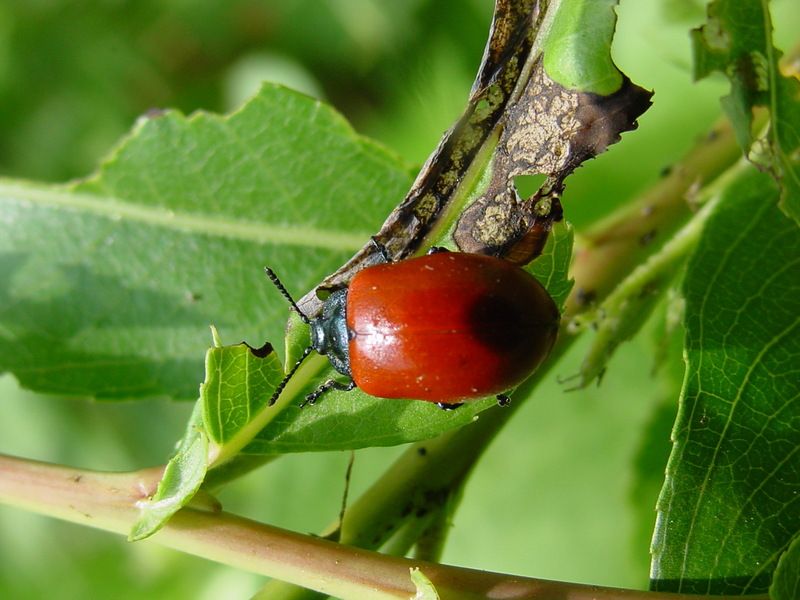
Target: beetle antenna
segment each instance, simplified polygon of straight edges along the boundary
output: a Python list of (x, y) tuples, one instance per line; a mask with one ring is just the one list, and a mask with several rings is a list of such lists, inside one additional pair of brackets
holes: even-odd
[(300, 318), (305, 324), (310, 325), (310, 320), (301, 310), (273, 270), (268, 267), (264, 267), (266, 274), (279, 291), (288, 301), (292, 309), (298, 314)]
[(272, 396), (269, 401), (268, 406), (274, 405), (280, 395), (283, 391), (288, 382), (293, 376), (306, 358), (313, 351), (313, 347), (307, 347), (302, 354), (293, 367), (285, 376), (281, 382), (276, 388)]

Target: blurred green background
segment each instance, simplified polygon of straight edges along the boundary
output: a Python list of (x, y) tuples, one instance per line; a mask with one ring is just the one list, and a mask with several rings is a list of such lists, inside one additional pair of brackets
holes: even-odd
[[(422, 163), (462, 108), (481, 57), (492, 12), (491, 0), (13, 0), (0, 4), (0, 176), (57, 182), (87, 175), (141, 114), (163, 108), (225, 112), (236, 109), (264, 80), (279, 81), (333, 104), (364, 134), (382, 141), (413, 163)], [(664, 342), (650, 329), (616, 355), (600, 387), (566, 394), (569, 384), (558, 381), (575, 373), (582, 354), (579, 346), (557, 366), (551, 380), (490, 449), (470, 482), (454, 523), (444, 562), (477, 568), (606, 585), (644, 587), (647, 581), (649, 538), (681, 373), (678, 346), (673, 361), (653, 376), (652, 349)], [(564, 203), (567, 217), (580, 230), (648, 185), (719, 116), (718, 98), (728, 87), (720, 80), (691, 84), (688, 28), (702, 23), (705, 8), (691, 0), (639, 2), (623, 1), (614, 55), (620, 67), (637, 83), (656, 92), (653, 108), (640, 120), (640, 129), (570, 177)], [(0, 598), (221, 598), (246, 598), (263, 583), (263, 579), (144, 543), (130, 544), (117, 537), (0, 506)], [(136, 403), (100, 404), (77, 398), (50, 398), (19, 390), (11, 376), (0, 377), (0, 452), (101, 470), (128, 470), (164, 463), (192, 408), (158, 399)], [(228, 510), (303, 532), (317, 532), (338, 515), (348, 454), (291, 455), (247, 477), (221, 495)], [(352, 498), (402, 449), (360, 450), (356, 456)], [(800, 26), (792, 0), (775, 3), (778, 43)]]

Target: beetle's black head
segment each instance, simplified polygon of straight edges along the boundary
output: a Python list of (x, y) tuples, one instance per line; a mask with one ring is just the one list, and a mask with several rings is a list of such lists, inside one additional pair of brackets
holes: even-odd
[[(275, 390), (269, 402), (269, 407), (275, 403), (288, 382), (293, 376), (305, 359), (313, 350), (328, 358), (331, 364), (339, 373), (350, 376), (349, 353), (349, 334), (346, 322), (346, 311), (347, 289), (339, 290), (330, 295), (323, 305), (322, 312), (316, 317), (312, 319), (303, 313), (274, 272), (269, 268), (265, 267), (266, 272), (270, 279), (298, 314), (302, 321), (310, 326), (311, 344), (303, 353)], [(335, 386), (327, 385), (308, 397), (307, 401), (313, 402), (321, 392)], [(346, 389), (352, 389), (354, 385), (351, 380), (351, 385)]]

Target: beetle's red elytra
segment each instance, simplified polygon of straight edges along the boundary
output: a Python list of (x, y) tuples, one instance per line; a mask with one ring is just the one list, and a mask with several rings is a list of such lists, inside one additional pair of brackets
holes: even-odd
[(506, 260), (484, 255), (443, 251), (405, 260), (370, 266), (356, 274), (348, 288), (334, 292), (326, 301), (320, 314), (311, 320), (301, 313), (272, 271), (266, 271), (300, 315), (311, 327), (311, 345), (273, 395), (272, 404), (304, 358), (313, 350), (328, 357), (334, 369), (352, 379), (348, 384), (331, 380), (306, 398), (312, 403), (329, 388), (346, 390), (358, 387), (369, 395), (384, 398), (404, 398), (435, 402), (448, 408), (469, 401), (500, 394), (518, 385), (534, 372), (548, 354), (555, 340), (560, 316), (555, 303), (541, 284), (526, 271)]
[(346, 314), (351, 375), (359, 388), (369, 395), (387, 398), (408, 398), (447, 403), (455, 403), (500, 394), (519, 384), (537, 368), (552, 346), (559, 317), (558, 309), (544, 288), (527, 272), (503, 259), (474, 254), (441, 252), (427, 256), (374, 266), (357, 273), (349, 287)]

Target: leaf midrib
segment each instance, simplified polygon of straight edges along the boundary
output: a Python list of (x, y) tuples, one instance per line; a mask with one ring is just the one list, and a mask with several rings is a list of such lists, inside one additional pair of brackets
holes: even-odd
[(203, 216), (155, 207), (132, 204), (108, 196), (89, 194), (66, 189), (42, 188), (35, 185), (4, 181), (0, 181), (0, 201), (24, 201), (82, 211), (93, 214), (121, 220), (133, 221), (184, 232), (191, 232), (255, 242), (282, 245), (293, 245), (338, 250), (358, 250), (370, 232), (355, 234), (305, 227), (293, 227), (282, 224), (277, 226), (261, 222), (248, 222), (217, 216)]

